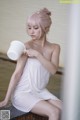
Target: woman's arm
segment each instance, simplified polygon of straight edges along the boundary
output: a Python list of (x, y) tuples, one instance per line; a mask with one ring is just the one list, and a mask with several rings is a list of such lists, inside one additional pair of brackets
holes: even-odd
[(36, 57), (43, 65), (47, 70), (51, 72), (51, 74), (55, 74), (58, 68), (59, 62), (60, 46), (59, 45), (55, 45), (55, 48), (52, 53), (51, 60), (52, 61), (47, 60), (41, 53), (37, 51), (32, 49), (26, 50), (27, 53), (29, 57)]
[(6, 95), (4, 101), (0, 102), (0, 107), (2, 107), (6, 105), (10, 99), (11, 95), (14, 91), (16, 86), (18, 83), (23, 72), (24, 67), (27, 59), (27, 55), (25, 55), (23, 54), (17, 62), (17, 63), (14, 73), (13, 73), (11, 78), (10, 81)]
[(54, 75), (56, 72), (58, 68), (59, 62), (59, 58), (60, 50), (60, 46), (58, 45), (56, 45), (51, 57), (51, 61), (47, 60), (43, 55), (39, 53), (37, 56), (37, 58), (43, 65), (49, 72), (50, 70), (50, 73)]

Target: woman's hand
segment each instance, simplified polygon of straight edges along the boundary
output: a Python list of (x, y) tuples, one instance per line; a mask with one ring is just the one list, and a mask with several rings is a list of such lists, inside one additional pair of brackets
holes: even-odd
[(30, 57), (37, 57), (39, 54), (39, 52), (33, 49), (27, 49), (29, 50), (25, 50), (24, 53)]
[(9, 103), (5, 100), (4, 100), (0, 102), (0, 108), (5, 106)]

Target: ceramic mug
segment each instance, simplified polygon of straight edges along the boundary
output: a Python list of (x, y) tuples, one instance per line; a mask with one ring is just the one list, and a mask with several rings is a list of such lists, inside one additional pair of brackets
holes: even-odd
[(25, 46), (24, 43), (21, 42), (17, 40), (15, 40), (11, 42), (10, 45), (10, 46), (7, 52), (7, 56), (12, 60), (18, 60), (18, 59), (24, 51), (25, 50)]

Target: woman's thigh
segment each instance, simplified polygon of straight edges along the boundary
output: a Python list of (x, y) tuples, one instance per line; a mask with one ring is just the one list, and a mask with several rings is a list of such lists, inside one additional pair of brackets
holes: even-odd
[(61, 110), (62, 110), (62, 101), (60, 100), (54, 100), (51, 99), (47, 101), (54, 106), (55, 106)]
[(51, 116), (49, 115), (53, 113), (54, 115), (56, 112), (57, 107), (52, 105), (52, 104), (47, 101), (43, 100), (42, 100), (36, 104), (32, 109), (31, 112), (41, 115), (47, 116)]

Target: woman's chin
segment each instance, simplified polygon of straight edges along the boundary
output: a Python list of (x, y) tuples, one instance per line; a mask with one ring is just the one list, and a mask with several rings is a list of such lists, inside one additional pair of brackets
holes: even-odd
[(32, 37), (32, 40), (38, 40), (36, 38)]

